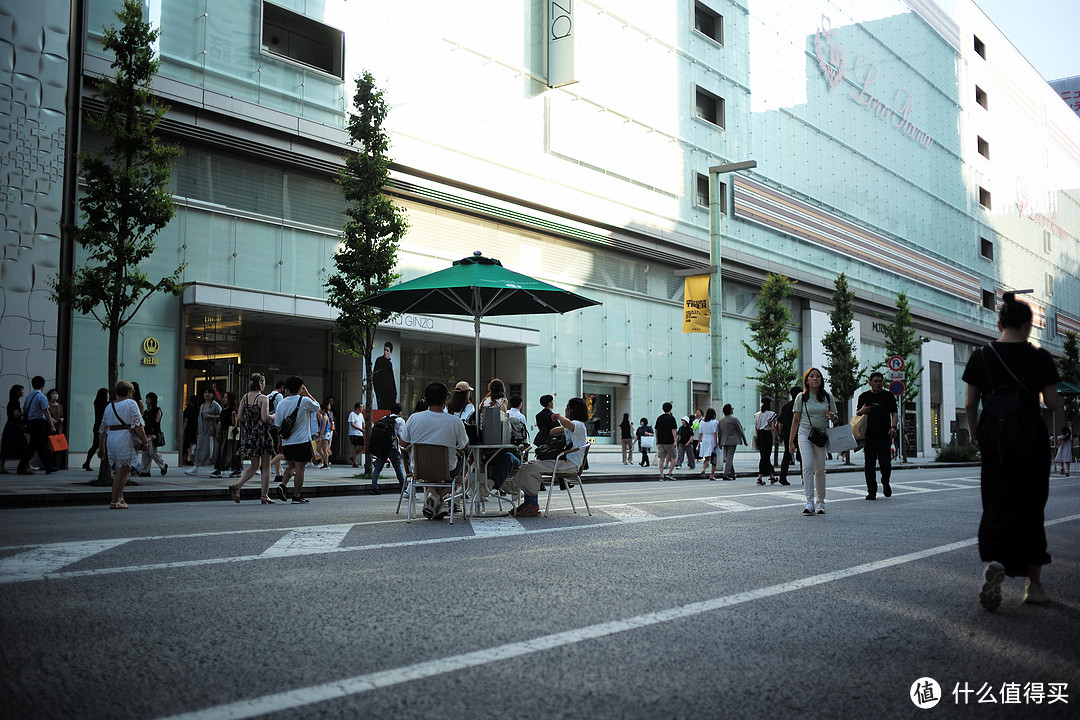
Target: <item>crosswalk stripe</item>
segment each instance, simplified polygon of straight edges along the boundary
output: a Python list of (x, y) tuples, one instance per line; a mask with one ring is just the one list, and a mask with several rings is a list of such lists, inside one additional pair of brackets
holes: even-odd
[(473, 519), (470, 524), (476, 537), (499, 537), (522, 534), (528, 532), (519, 520), (512, 518), (482, 518), (480, 519)]
[(797, 491), (784, 491), (782, 492), (775, 492), (769, 493), (769, 496), (789, 499), (801, 502), (806, 502), (805, 492)]
[(292, 530), (262, 553), (263, 557), (276, 557), (323, 553), (339, 547), (347, 534), (354, 528), (356, 524), (344, 524), (316, 527), (310, 527)]
[(755, 509), (755, 507), (750, 505), (729, 500), (725, 500), (714, 498), (703, 499), (705, 504), (734, 512), (746, 511)]
[(655, 519), (657, 516), (638, 507), (627, 505), (617, 504), (603, 507), (603, 511), (610, 515), (621, 522), (633, 522), (651, 519)]
[(129, 539), (106, 539), (100, 540), (54, 544), (35, 548), (0, 560), (0, 583), (24, 580), (30, 577), (39, 577), (60, 571), (65, 567), (91, 556), (129, 542)]
[(865, 488), (861, 489), (853, 487), (828, 487), (826, 492), (839, 492), (857, 495), (864, 495), (868, 492)]

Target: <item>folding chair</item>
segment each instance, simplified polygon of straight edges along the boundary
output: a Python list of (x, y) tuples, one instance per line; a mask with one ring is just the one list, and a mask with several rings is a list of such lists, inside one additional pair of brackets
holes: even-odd
[(453, 523), (455, 504), (454, 480), (450, 475), (448, 464), (447, 446), (424, 444), (412, 444), (411, 449), (411, 459), (413, 470), (413, 476), (405, 492), (400, 496), (395, 514), (399, 514), (402, 501), (407, 495), (408, 501), (407, 522), (411, 522), (417, 489), (436, 488), (445, 488), (451, 490), (444, 499), (448, 499), (450, 524)]
[[(551, 496), (555, 485), (561, 481), (560, 488), (566, 490), (573, 512), (576, 513), (572, 491), (574, 484), (579, 488), (589, 516), (591, 516), (591, 511), (585, 494), (581, 477), (581, 468), (585, 468), (588, 452), (592, 443), (588, 443), (578, 448), (569, 449), (557, 457), (550, 473), (543, 473), (541, 477), (547, 479), (548, 490), (544, 513), (549, 514)], [(581, 465), (577, 468), (566, 461), (567, 456), (576, 450), (583, 450)], [(563, 463), (563, 469), (559, 469), (560, 463)]]

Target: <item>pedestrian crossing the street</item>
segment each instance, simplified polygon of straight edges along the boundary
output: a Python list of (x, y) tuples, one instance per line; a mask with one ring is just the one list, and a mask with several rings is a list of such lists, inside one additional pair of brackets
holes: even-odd
[[(383, 520), (276, 529), (266, 528), (139, 538), (117, 538), (0, 549), (0, 584), (168, 569), (275, 560), (331, 553), (374, 551), (389, 548), (413, 548), (422, 545), (490, 539), (537, 533), (595, 531), (636, 523), (660, 523), (724, 514), (787, 511), (806, 502), (802, 490), (757, 489), (723, 496), (657, 498), (653, 496), (637, 501), (593, 504), (593, 516), (570, 512), (568, 508), (553, 509), (546, 522), (535, 518), (492, 517), (472, 518), (460, 525), (437, 524), (438, 537), (431, 537), (431, 523), (424, 523), (425, 536), (386, 543), (386, 534), (373, 534), (377, 542), (362, 542), (367, 528), (403, 524), (403, 517), (391, 514)], [(978, 477), (939, 480), (914, 480), (892, 485), (894, 498), (910, 494), (974, 491), (979, 489)], [(866, 491), (864, 485), (829, 486), (829, 504), (861, 500)], [(184, 540), (184, 557), (164, 562), (145, 562), (146, 557), (160, 558), (162, 544)], [(248, 536), (240, 553), (230, 556), (221, 551), (223, 536)], [(204, 557), (194, 557), (189, 544), (205, 542)]]

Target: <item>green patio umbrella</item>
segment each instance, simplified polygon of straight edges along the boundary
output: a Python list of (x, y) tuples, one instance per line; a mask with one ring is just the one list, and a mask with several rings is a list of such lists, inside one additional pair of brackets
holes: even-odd
[(485, 257), (478, 251), (471, 256), (454, 262), (451, 267), (401, 283), (362, 299), (361, 303), (401, 313), (410, 312), (472, 316), (474, 321), (476, 389), (482, 387), (480, 380), (480, 319), (486, 316), (560, 313), (600, 304), (592, 300), (505, 268), (498, 259)]

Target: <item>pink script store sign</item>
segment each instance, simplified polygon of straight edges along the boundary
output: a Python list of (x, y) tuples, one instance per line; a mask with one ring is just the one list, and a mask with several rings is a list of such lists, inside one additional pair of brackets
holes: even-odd
[(829, 17), (824, 15), (814, 39), (815, 53), (819, 67), (831, 91), (842, 82), (850, 69), (857, 88), (848, 94), (849, 99), (873, 114), (925, 149), (929, 149), (934, 142), (931, 136), (911, 122), (914, 100), (913, 91), (904, 85), (895, 91), (891, 105), (885, 100), (874, 94), (873, 88), (878, 76), (878, 63), (867, 59), (866, 55), (857, 55), (852, 68), (848, 66), (845, 48), (839, 41), (836, 32), (832, 29)]

